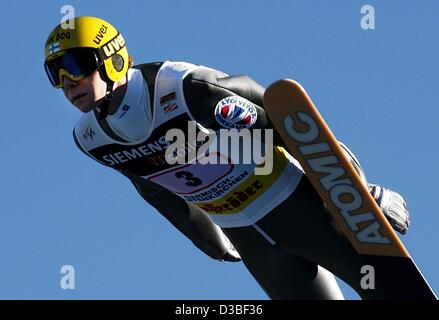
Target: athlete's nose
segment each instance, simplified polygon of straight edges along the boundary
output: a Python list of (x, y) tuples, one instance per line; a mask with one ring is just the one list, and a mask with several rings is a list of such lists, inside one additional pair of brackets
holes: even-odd
[(77, 82), (73, 80), (66, 76), (63, 76), (62, 83), (63, 81), (63, 87), (66, 88), (77, 86), (78, 84)]

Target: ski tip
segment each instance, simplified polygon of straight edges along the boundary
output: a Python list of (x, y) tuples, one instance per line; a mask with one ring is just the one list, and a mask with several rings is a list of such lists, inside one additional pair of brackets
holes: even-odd
[(273, 83), (265, 89), (264, 98), (265, 100), (278, 96), (283, 93), (286, 92), (292, 93), (295, 92), (302, 96), (307, 96), (307, 94), (304, 88), (297, 81), (290, 79), (282, 79)]
[(290, 88), (288, 89), (294, 88), (301, 89), (299, 90), (305, 91), (303, 87), (300, 84), (300, 83), (292, 79), (286, 78), (284, 79), (283, 79), (276, 81), (269, 86), (268, 85), (267, 90), (271, 90), (274, 88)]
[(293, 79), (287, 78), (283, 78), (285, 79), (280, 79), (276, 81), (271, 85), (273, 85), (281, 83), (289, 83), (298, 84), (298, 82)]

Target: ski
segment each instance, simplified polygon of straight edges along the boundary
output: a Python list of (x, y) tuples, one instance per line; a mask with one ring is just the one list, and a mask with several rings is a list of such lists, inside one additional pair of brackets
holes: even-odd
[(437, 300), (435, 294), (417, 267), (415, 263), (364, 184), (342, 149), (328, 126), (301, 85), (294, 80), (284, 79), (274, 83), (266, 89), (264, 96), (264, 107), (274, 126), (283, 140), (292, 156), (296, 158), (301, 165), (309, 179), (325, 203), (336, 222), (347, 237), (358, 254), (362, 256), (365, 265), (372, 265), (375, 271), (375, 279), (384, 288), (389, 299), (424, 299)]

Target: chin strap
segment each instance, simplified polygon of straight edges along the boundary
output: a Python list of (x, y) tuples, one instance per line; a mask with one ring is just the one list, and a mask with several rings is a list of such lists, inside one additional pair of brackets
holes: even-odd
[(112, 81), (108, 81), (110, 82), (107, 82), (106, 94), (105, 95), (104, 100), (100, 106), (99, 119), (100, 121), (108, 116), (109, 106), (111, 101), (113, 97), (113, 88), (114, 82)]

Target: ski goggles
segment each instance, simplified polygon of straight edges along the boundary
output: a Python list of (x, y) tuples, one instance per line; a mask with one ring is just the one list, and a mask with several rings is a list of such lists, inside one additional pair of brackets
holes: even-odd
[(98, 69), (98, 60), (95, 51), (89, 48), (77, 48), (66, 51), (64, 54), (53, 59), (45, 62), (44, 66), (47, 75), (52, 85), (57, 88), (62, 88), (62, 77), (65, 76), (74, 81), (78, 81), (90, 75)]

